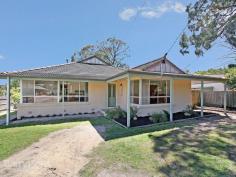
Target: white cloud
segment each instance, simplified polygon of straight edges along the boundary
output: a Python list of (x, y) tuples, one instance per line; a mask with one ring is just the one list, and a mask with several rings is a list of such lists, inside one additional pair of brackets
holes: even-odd
[(137, 10), (132, 8), (127, 8), (125, 9), (119, 13), (120, 18), (123, 20), (128, 21), (133, 17), (137, 15)]
[(128, 21), (135, 16), (139, 15), (144, 18), (150, 18), (148, 19), (154, 18), (158, 18), (165, 14), (166, 13), (170, 12), (181, 13), (185, 12), (186, 6), (179, 2), (167, 1), (160, 4), (159, 4), (152, 6), (148, 6), (132, 8), (127, 8), (122, 11), (119, 15), (122, 20)]
[(183, 3), (176, 2), (173, 8), (174, 11), (178, 13), (182, 13), (185, 12), (186, 8), (187, 7), (182, 4)]
[(4, 59), (5, 57), (4, 56), (0, 54), (0, 60)]

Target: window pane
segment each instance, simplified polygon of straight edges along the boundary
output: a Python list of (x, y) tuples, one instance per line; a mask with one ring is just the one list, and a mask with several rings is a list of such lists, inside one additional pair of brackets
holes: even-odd
[(80, 96), (88, 96), (88, 83), (86, 82), (81, 82), (80, 85)]
[(150, 96), (157, 96), (158, 89), (157, 85), (150, 85)]
[(32, 80), (22, 80), (22, 96), (34, 96), (34, 81)]
[(80, 85), (79, 82), (65, 82), (64, 85), (64, 95), (67, 96), (78, 96), (79, 94), (79, 89)]
[(137, 96), (138, 98), (139, 94), (139, 80), (132, 80), (131, 83), (131, 94), (130, 92), (131, 96)]
[(71, 97), (64, 97), (64, 102), (79, 102), (79, 97), (78, 96), (75, 96)]
[(158, 90), (158, 96), (166, 96), (166, 81), (164, 80), (165, 81), (160, 81), (160, 84)]
[(167, 87), (166, 85), (167, 89), (167, 96), (170, 96), (170, 81), (168, 80), (166, 81)]
[(57, 96), (57, 81), (35, 81), (35, 95), (38, 96)]
[(60, 90), (59, 88), (60, 92), (60, 96), (63, 96), (63, 83), (64, 82), (60, 81)]
[(157, 100), (159, 100), (155, 97), (156, 98), (150, 98), (150, 104), (157, 104)]
[(142, 104), (149, 104), (150, 100), (149, 102), (149, 80), (142, 80)]
[(22, 99), (23, 103), (34, 103), (34, 97), (23, 97), (23, 101)]
[(51, 96), (47, 97), (41, 96), (37, 97), (35, 97), (35, 103), (56, 103), (57, 101), (57, 97)]
[(80, 102), (88, 102), (88, 97), (80, 97)]

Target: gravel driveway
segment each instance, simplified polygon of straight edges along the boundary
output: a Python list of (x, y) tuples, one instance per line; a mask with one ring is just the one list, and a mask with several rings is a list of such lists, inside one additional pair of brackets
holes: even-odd
[(103, 139), (92, 125), (80, 125), (73, 128), (61, 130), (50, 134), (46, 137), (42, 138), (39, 142), (33, 144), (29, 147), (17, 153), (5, 160), (1, 161), (0, 166), (0, 176), (9, 177), (50, 177), (61, 176), (65, 177), (78, 176), (79, 171), (89, 160), (86, 156), (90, 151), (100, 143), (104, 141)]

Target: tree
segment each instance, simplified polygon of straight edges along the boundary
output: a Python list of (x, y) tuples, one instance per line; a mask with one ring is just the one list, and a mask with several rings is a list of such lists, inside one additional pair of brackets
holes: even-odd
[(184, 33), (180, 40), (180, 45), (181, 49), (180, 51), (183, 55), (189, 53), (189, 47), (192, 46), (195, 48), (195, 54), (198, 56), (202, 56), (206, 50), (210, 49), (215, 41), (220, 38), (225, 40), (224, 41), (232, 47), (232, 51), (235, 51), (236, 47), (236, 0), (198, 0), (195, 4), (191, 4), (187, 6), (186, 12), (188, 13), (188, 23), (187, 25), (189, 34)]
[(223, 68), (213, 69), (209, 69), (206, 71), (199, 71), (195, 72), (196, 74), (205, 75), (224, 74), (227, 79), (227, 83), (228, 87), (232, 89), (236, 89), (236, 65), (234, 64), (230, 64), (229, 63), (228, 68)]
[(227, 72), (225, 76), (226, 76), (227, 80), (228, 78), (227, 85), (232, 89), (236, 89), (236, 68), (230, 68)]
[(3, 84), (1, 87), (0, 85), (0, 96), (5, 96), (6, 94), (6, 88)]
[(78, 60), (82, 60), (89, 57), (93, 56), (97, 56), (103, 59), (108, 63), (115, 67), (127, 67), (127, 66), (124, 62), (124, 61), (129, 55), (129, 48), (127, 44), (123, 41), (119, 39), (112, 37), (93, 45), (87, 45), (82, 48), (78, 53)]
[(97, 47), (98, 50), (96, 54), (110, 64), (115, 67), (127, 67), (127, 66), (124, 62), (123, 64), (124, 59), (128, 57), (129, 56), (128, 52), (129, 48), (125, 42), (119, 39), (113, 38), (109, 38), (104, 41), (100, 42)]
[(11, 91), (10, 89), (11, 95), (11, 100), (14, 106), (15, 109), (16, 107), (16, 103), (17, 105), (20, 101), (20, 91), (19, 80), (15, 79), (11, 81)]
[(90, 44), (85, 46), (80, 50), (79, 55), (79, 59), (81, 60), (87, 58), (96, 54), (97, 50), (96, 51), (96, 46), (92, 45), (90, 45)]

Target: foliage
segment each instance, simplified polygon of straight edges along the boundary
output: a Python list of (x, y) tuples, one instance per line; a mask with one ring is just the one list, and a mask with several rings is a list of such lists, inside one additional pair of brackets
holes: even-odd
[(230, 68), (226, 74), (226, 78), (228, 79), (227, 82), (227, 86), (228, 84), (229, 88), (234, 89), (236, 89), (236, 68)]
[(0, 86), (0, 96), (5, 96), (6, 94), (6, 87), (4, 86)]
[(156, 123), (162, 122), (166, 122), (170, 119), (169, 118), (167, 115), (170, 113), (167, 114), (167, 112), (163, 113), (165, 112), (155, 112), (157, 113), (153, 113), (151, 116), (153, 122)]
[(225, 39), (225, 42), (231, 46), (234, 51), (236, 48), (236, 0), (197, 0), (196, 4), (188, 4), (186, 11), (188, 14), (188, 25), (189, 35), (185, 33), (182, 36), (180, 40), (180, 45), (181, 49), (180, 51), (183, 55), (189, 53), (189, 47), (192, 46), (195, 48), (195, 55), (200, 56), (204, 55), (204, 51), (209, 50), (217, 39), (221, 38)]
[(228, 68), (211, 69), (209, 69), (206, 71), (197, 71), (196, 74), (205, 75), (219, 74), (223, 74), (228, 79), (227, 84), (230, 89), (235, 89), (236, 87), (236, 69), (235, 64), (231, 64), (228, 67)]
[(217, 74), (215, 75), (220, 74), (225, 74), (226, 73), (228, 69), (226, 68), (221, 68), (215, 69), (211, 68), (206, 71), (199, 71), (195, 72), (196, 74), (205, 75), (212, 75)]
[(20, 101), (20, 88), (18, 87), (16, 88), (11, 88), (11, 100), (14, 105), (15, 108), (17, 103), (18, 104)]
[(14, 80), (11, 81), (11, 100), (14, 106), (15, 108), (17, 103), (18, 104), (20, 101), (20, 93), (19, 80), (14, 79)]
[(195, 114), (194, 109), (193, 111), (193, 106), (191, 105), (187, 105), (185, 110), (184, 111), (185, 116), (191, 116)]
[(168, 120), (169, 120), (170, 115), (168, 111), (166, 110), (162, 110)]
[(110, 37), (103, 41), (96, 43), (98, 44), (92, 45), (91, 44), (84, 46), (78, 53), (78, 57), (75, 53), (72, 57), (71, 60), (73, 62), (78, 60), (82, 60), (89, 57), (94, 56), (100, 57), (102, 59), (111, 65), (115, 67), (127, 67), (127, 66), (124, 62), (124, 61), (129, 55), (129, 48), (127, 44), (123, 41), (119, 39), (112, 37)]
[(123, 110), (118, 106), (119, 107), (108, 109), (106, 111), (106, 117), (110, 119), (117, 119), (126, 117), (126, 112)]
[(130, 115), (131, 119), (134, 119), (137, 115), (138, 111), (137, 107), (133, 106), (134, 107), (130, 107)]

